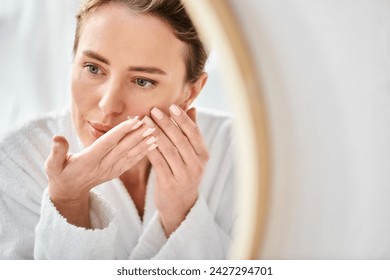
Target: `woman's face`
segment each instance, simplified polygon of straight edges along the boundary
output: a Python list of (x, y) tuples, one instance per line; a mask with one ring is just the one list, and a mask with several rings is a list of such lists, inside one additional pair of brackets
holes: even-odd
[(189, 94), (188, 86), (184, 83), (186, 73), (184, 60), (185, 44), (177, 39), (169, 27), (162, 20), (150, 15), (136, 15), (123, 5), (114, 3), (100, 7), (88, 15), (81, 30), (72, 72), (72, 118), (78, 134), (85, 147), (89, 146), (106, 131), (124, 121), (129, 116), (140, 116), (149, 115), (151, 109), (155, 106), (167, 113), (169, 106), (173, 103), (185, 107)]

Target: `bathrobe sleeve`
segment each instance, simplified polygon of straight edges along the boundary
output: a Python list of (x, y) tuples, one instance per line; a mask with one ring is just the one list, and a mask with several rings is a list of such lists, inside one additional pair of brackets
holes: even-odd
[(226, 259), (232, 242), (231, 233), (225, 231), (215, 220), (208, 207), (204, 198), (200, 196), (182, 224), (174, 231), (167, 240), (157, 213), (148, 228), (141, 237), (139, 243), (132, 253), (131, 259), (188, 259)]
[(49, 198), (47, 190), (48, 181), (43, 167), (51, 146), (51, 136), (55, 130), (55, 122), (47, 121), (30, 124), (22, 129), (10, 134), (0, 142), (0, 259), (107, 259), (114, 258), (114, 244), (118, 230), (117, 216), (102, 198), (91, 192), (91, 208), (90, 213), (93, 230), (88, 230), (71, 225), (59, 214)]
[[(21, 168), (5, 153), (4, 149), (0, 148), (0, 153), (0, 259), (33, 259), (34, 243), (35, 236), (34, 231), (35, 226), (38, 222), (40, 205), (39, 204), (39, 188), (36, 183), (27, 175), (25, 171)], [(30, 190), (26, 190), (23, 186), (29, 186)]]
[(34, 255), (36, 259), (114, 259), (116, 254), (115, 250), (119, 223), (118, 216), (106, 202), (94, 192), (90, 192), (90, 216), (92, 229), (86, 229), (69, 224), (66, 220), (56, 209), (49, 197), (47, 188), (43, 194), (40, 219), (36, 227), (35, 250)]
[(126, 250), (119, 252), (124, 246), (115, 242), (122, 242), (119, 237), (120, 215), (99, 194), (92, 191), (90, 195), (90, 216), (93, 229), (89, 230), (71, 225), (60, 214), (50, 200), (47, 189), (48, 181), (43, 167), (51, 146), (51, 136), (58, 131), (51, 127), (50, 122), (44, 121), (44, 127), (40, 124), (29, 124), (28, 129), (9, 136), (0, 143), (0, 259), (122, 259), (126, 257), (133, 259), (225, 259), (231, 242), (235, 217), (234, 198), (234, 163), (229, 125), (224, 122), (211, 122), (205, 132), (208, 136), (206, 140), (211, 157), (204, 174), (200, 187), (198, 199), (183, 222), (170, 236), (166, 238), (157, 212), (152, 218), (133, 249), (126, 254)]
[(235, 183), (234, 156), (234, 143), (231, 128), (231, 120), (221, 119), (214, 121), (203, 120), (207, 125), (202, 127), (210, 155), (210, 159), (200, 186), (199, 197), (183, 222), (167, 239), (164, 232), (157, 212), (140, 238), (139, 242), (131, 254), (130, 259), (227, 259), (232, 240), (234, 224), (236, 217), (234, 194)]

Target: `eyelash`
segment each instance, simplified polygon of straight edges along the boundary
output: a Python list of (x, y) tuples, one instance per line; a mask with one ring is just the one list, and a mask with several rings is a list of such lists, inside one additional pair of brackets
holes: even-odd
[[(99, 75), (103, 74), (100, 68), (94, 64), (90, 63), (86, 63), (85, 62), (84, 67), (87, 68), (88, 72), (93, 75), (96, 75), (94, 76), (101, 74)], [(91, 70), (92, 67), (97, 69), (98, 71), (98, 73), (93, 73)]]
[[(153, 80), (141, 77), (137, 77), (133, 79), (132, 80), (131, 82), (135, 84), (137, 86), (143, 89), (148, 89), (155, 88), (158, 84), (158, 82)], [(100, 67), (92, 63), (86, 63), (82, 66), (88, 69), (87, 70), (89, 73), (90, 74), (94, 76), (100, 75), (104, 75), (104, 74), (100, 68)], [(139, 80), (145, 81), (150, 84), (147, 86), (142, 86), (137, 83), (137, 82), (141, 81)], [(98, 72), (99, 73), (93, 73), (91, 70), (91, 68), (96, 68)]]
[[(139, 87), (144, 89), (148, 89), (153, 88), (157, 86), (157, 82), (153, 80), (139, 77), (135, 78), (132, 81), (135, 85)], [(140, 80), (145, 81), (150, 84), (147, 86), (142, 86), (137, 83), (137, 81), (139, 82)]]

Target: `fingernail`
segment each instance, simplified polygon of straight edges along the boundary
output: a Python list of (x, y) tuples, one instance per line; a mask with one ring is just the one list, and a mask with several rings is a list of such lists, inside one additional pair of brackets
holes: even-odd
[(175, 116), (179, 116), (181, 115), (181, 111), (179, 107), (177, 105), (173, 104), (169, 107), (169, 109)]
[(155, 149), (155, 147), (156, 149), (158, 145), (157, 144), (153, 144), (148, 147), (148, 151), (151, 151)]
[(127, 116), (127, 119), (137, 119), (140, 117), (138, 116)]
[(148, 145), (149, 145), (157, 141), (158, 139), (155, 137), (153, 136), (147, 140), (146, 143)]
[(156, 107), (154, 107), (151, 112), (153, 116), (157, 118), (158, 120), (162, 120), (163, 118), (163, 113)]
[(155, 128), (148, 128), (143, 132), (142, 137), (146, 137), (152, 134), (155, 130)]
[(145, 116), (142, 120), (144, 124), (148, 127), (153, 128), (154, 126), (154, 122), (147, 116)]
[(139, 128), (143, 123), (142, 121), (138, 121), (132, 128), (132, 130), (135, 130)]

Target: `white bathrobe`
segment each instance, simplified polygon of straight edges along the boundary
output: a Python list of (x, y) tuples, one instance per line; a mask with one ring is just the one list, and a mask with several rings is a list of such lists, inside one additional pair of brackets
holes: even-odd
[(155, 179), (153, 169), (150, 173), (147, 188), (144, 216), (142, 222), (139, 216), (134, 203), (119, 178), (95, 187), (90, 194), (91, 205), (90, 210), (92, 229), (81, 228), (70, 224), (58, 212), (49, 198), (47, 188), (48, 182), (44, 167), (44, 163), (51, 150), (52, 136), (56, 134), (65, 136), (70, 144), (70, 152), (74, 153), (83, 149), (73, 127), (69, 111), (61, 113), (53, 113), (36, 120), (10, 133), (0, 141), (0, 259), (7, 259), (222, 259), (226, 258), (230, 246), (235, 218), (234, 195), (233, 138), (231, 133), (232, 121), (228, 116), (205, 111), (198, 111), (198, 123), (206, 142), (210, 156), (200, 187), (200, 193), (198, 199), (181, 225), (166, 239), (153, 198)]

